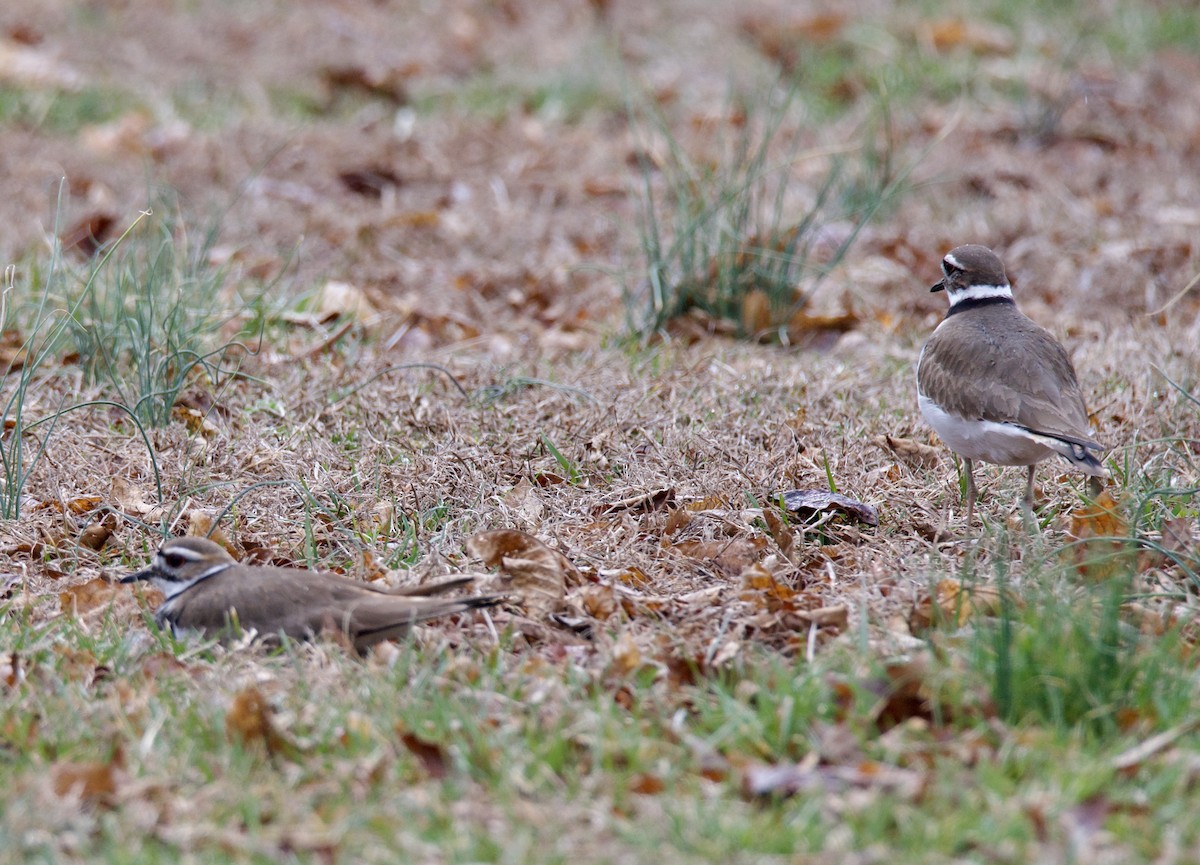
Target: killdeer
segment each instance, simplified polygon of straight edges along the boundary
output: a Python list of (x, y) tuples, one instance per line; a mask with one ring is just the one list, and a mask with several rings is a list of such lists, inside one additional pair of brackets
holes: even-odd
[(967, 477), (968, 524), (972, 521), (976, 494), (972, 462), (980, 460), (1003, 466), (1029, 466), (1025, 505), (1032, 509), (1035, 465), (1057, 453), (1090, 478), (1092, 492), (1098, 495), (1107, 472), (1092, 453), (1106, 450), (1090, 436), (1087, 412), (1074, 368), (1064, 348), (1050, 334), (1018, 310), (1000, 258), (982, 245), (964, 245), (951, 250), (942, 261), (943, 278), (929, 290), (946, 291), (950, 309), (923, 347), (917, 366), (918, 403), (923, 416), (947, 445), (964, 459)]
[(158, 550), (150, 566), (121, 580), (122, 584), (148, 580), (163, 592), (166, 598), (154, 614), (159, 627), (169, 626), (173, 633), (192, 630), (224, 636), (237, 628), (251, 629), (268, 638), (282, 634), (294, 639), (310, 639), (322, 631), (341, 632), (361, 654), (382, 640), (404, 636), (416, 622), (495, 604), (501, 597), (492, 595), (445, 599), (432, 597), (472, 582), (468, 576), (403, 590), (388, 590), (346, 580), (335, 575), (296, 568), (246, 566), (238, 563), (223, 547), (207, 538), (185, 537), (167, 540)]

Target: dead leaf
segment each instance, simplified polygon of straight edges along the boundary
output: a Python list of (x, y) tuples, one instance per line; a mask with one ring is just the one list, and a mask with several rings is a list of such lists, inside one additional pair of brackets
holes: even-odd
[(209, 420), (207, 415), (196, 409), (175, 404), (171, 411), (172, 418), (185, 426), (189, 434), (193, 435), (200, 434), (207, 439), (215, 436), (218, 431), (217, 427)]
[(630, 792), (645, 795), (658, 795), (665, 791), (666, 786), (663, 780), (658, 776), (646, 773), (642, 773), (635, 776), (631, 779), (629, 787)]
[(735, 537), (730, 539), (713, 540), (687, 539), (674, 543), (664, 541), (664, 546), (677, 551), (688, 557), (711, 565), (723, 573), (733, 576), (738, 574), (758, 561), (768, 542), (763, 537)]
[(924, 29), (923, 34), (926, 41), (936, 52), (943, 53), (962, 47), (978, 55), (1007, 55), (1012, 53), (1015, 47), (1014, 41), (1008, 31), (998, 26), (990, 26), (978, 21), (969, 22), (959, 19), (943, 19), (931, 23)]
[(50, 500), (40, 502), (31, 509), (35, 511), (52, 509), (62, 513), (68, 513), (78, 516), (91, 512), (104, 501), (100, 496), (85, 496), (66, 501)]
[(401, 742), (420, 764), (430, 779), (435, 780), (443, 780), (448, 773), (449, 759), (445, 750), (441, 745), (424, 739), (409, 731), (401, 724), (397, 724), (396, 732)]
[(117, 592), (117, 588), (112, 584), (101, 578), (95, 578), (85, 583), (69, 587), (59, 594), (60, 608), (63, 613), (74, 616), (78, 616), (84, 613), (107, 605), (112, 602)]
[(106, 212), (95, 212), (82, 218), (70, 227), (60, 238), (63, 250), (77, 254), (85, 258), (93, 257), (107, 242), (112, 236), (117, 219), (116, 215)]
[(904, 462), (910, 465), (921, 468), (935, 468), (941, 463), (941, 450), (911, 439), (894, 437), (886, 435), (876, 436), (873, 440), (875, 444), (898, 457)]
[(238, 547), (221, 528), (216, 526), (212, 515), (203, 509), (193, 508), (184, 513), (188, 523), (187, 536), (207, 538), (222, 546), (228, 553), (236, 559), (240, 559), (243, 555)]
[(622, 676), (627, 676), (642, 666), (642, 657), (641, 652), (629, 631), (623, 631), (618, 638), (612, 650), (612, 669)]
[(7, 374), (21, 369), (26, 361), (27, 357), (26, 341), (19, 331), (15, 329), (6, 329), (0, 333), (0, 373)]
[(716, 494), (710, 494), (702, 499), (686, 503), (684, 507), (688, 512), (697, 513), (713, 510), (721, 510), (728, 507), (728, 500), (723, 496)]
[(130, 481), (115, 475), (111, 483), (110, 500), (116, 507), (121, 512), (131, 516), (143, 516), (151, 511), (155, 506), (146, 502), (147, 493)]
[(831, 628), (836, 629), (840, 632), (844, 632), (848, 626), (849, 607), (843, 604), (839, 604), (808, 610), (800, 610), (796, 613), (800, 618), (820, 628)]
[(613, 590), (610, 586), (600, 585), (590, 585), (582, 588), (580, 592), (579, 602), (585, 613), (599, 621), (605, 621), (616, 613), (618, 606)]
[(778, 582), (768, 569), (760, 563), (754, 563), (740, 573), (741, 584), (740, 599), (772, 612), (794, 610), (796, 594), (795, 590)]
[(320, 74), (332, 94), (341, 91), (355, 91), (386, 100), (396, 105), (406, 105), (409, 100), (406, 82), (412, 70), (404, 67), (370, 68), (349, 63), (344, 65), (331, 65), (321, 70)]
[(673, 508), (675, 504), (675, 488), (667, 487), (641, 493), (607, 504), (598, 506), (593, 513), (596, 517), (626, 511), (637, 513), (644, 513)]
[(868, 525), (878, 526), (878, 515), (872, 506), (840, 494), (821, 490), (791, 490), (781, 494), (787, 510), (798, 514), (809, 520), (814, 514), (831, 511), (840, 512)]
[(496, 530), (476, 534), (466, 541), (468, 553), (483, 560), (488, 567), (498, 567), (505, 578), (505, 590), (522, 603), (531, 616), (542, 616), (562, 610), (567, 582), (573, 585), (583, 582), (577, 567), (564, 556), (531, 535), (517, 530)]
[(225, 723), (227, 740), (251, 747), (262, 745), (269, 755), (280, 754), (286, 756), (297, 748), (276, 729), (273, 719), (273, 711), (264, 695), (255, 687), (251, 686), (237, 693), (226, 715)]
[(1128, 524), (1109, 490), (1105, 488), (1093, 502), (1078, 507), (1072, 511), (1068, 535), (1075, 542), (1070, 546), (1076, 567), (1081, 576), (1095, 582), (1102, 582), (1129, 572), (1135, 556), (1133, 545), (1129, 539)]
[(373, 554), (368, 550), (364, 549), (362, 552), (362, 571), (364, 580), (369, 582), (386, 579), (388, 573), (386, 569), (380, 565)]
[(390, 188), (395, 189), (401, 187), (401, 179), (389, 168), (385, 166), (368, 166), (361, 168), (343, 171), (338, 174), (338, 178), (348, 190), (362, 196), (377, 199), (381, 198), (384, 192)]
[(803, 310), (799, 310), (789, 319), (787, 327), (790, 341), (794, 344), (803, 345), (824, 334), (840, 334), (848, 332), (858, 326), (862, 318), (852, 310), (835, 314), (810, 314)]
[(85, 548), (98, 551), (105, 545), (113, 533), (113, 527), (106, 521), (94, 523), (86, 527), (80, 534), (77, 540), (78, 545)]
[(771, 536), (776, 543), (784, 557), (791, 561), (795, 546), (795, 531), (770, 508), (764, 508), (762, 512), (763, 519)]
[(58, 762), (52, 767), (51, 776), (53, 790), (58, 797), (77, 796), (84, 804), (107, 807), (112, 805), (117, 791), (120, 772), (124, 764), (123, 751), (118, 747), (108, 762)]
[(1176, 517), (1172, 516), (1164, 518), (1161, 530), (1162, 538), (1161, 545), (1164, 551), (1179, 557), (1191, 557), (1195, 555), (1196, 544), (1192, 534), (1195, 520), (1187, 517)]
[[(1003, 606), (1000, 591), (992, 587), (972, 583), (968, 584), (955, 579), (947, 578), (938, 582), (933, 590), (920, 596), (914, 605), (908, 620), (910, 631), (918, 637), (933, 627), (948, 624), (953, 627), (962, 627), (976, 615), (995, 616), (1000, 614)], [(1019, 599), (1010, 597), (1010, 604), (1019, 605)]]
[(773, 326), (772, 313), (768, 295), (761, 289), (752, 289), (743, 295), (741, 305), (741, 328), (744, 333), (753, 335), (767, 332)]
[(325, 283), (320, 292), (317, 304), (320, 316), (335, 314), (342, 318), (364, 324), (372, 322), (378, 315), (378, 311), (361, 288), (352, 284), (340, 281), (330, 280)]

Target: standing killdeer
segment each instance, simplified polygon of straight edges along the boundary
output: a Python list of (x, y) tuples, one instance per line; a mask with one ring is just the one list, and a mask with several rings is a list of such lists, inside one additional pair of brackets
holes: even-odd
[(430, 598), (469, 583), (471, 578), (457, 578), (404, 590), (387, 590), (341, 578), (335, 575), (294, 568), (242, 566), (223, 547), (205, 538), (186, 537), (167, 540), (157, 552), (150, 567), (121, 579), (122, 584), (148, 579), (166, 595), (155, 616), (158, 627), (169, 626), (173, 632), (192, 630), (223, 636), (238, 627), (269, 637), (283, 634), (294, 639), (309, 639), (323, 631), (342, 632), (361, 654), (379, 641), (404, 636), (415, 622), (498, 603), (499, 596), (477, 596), (453, 599)]
[(923, 416), (950, 448), (964, 458), (967, 476), (968, 523), (972, 521), (976, 492), (973, 476), (974, 459), (1001, 465), (1029, 466), (1025, 505), (1032, 508), (1035, 464), (1057, 453), (1091, 478), (1092, 492), (1098, 494), (1107, 471), (1089, 451), (1103, 452), (1104, 448), (1090, 437), (1088, 415), (1072, 363), (1063, 347), (1050, 334), (1018, 310), (1001, 261), (995, 253), (980, 244), (955, 247), (942, 261), (943, 278), (930, 291), (947, 291), (949, 310), (922, 349), (917, 368), (918, 402)]

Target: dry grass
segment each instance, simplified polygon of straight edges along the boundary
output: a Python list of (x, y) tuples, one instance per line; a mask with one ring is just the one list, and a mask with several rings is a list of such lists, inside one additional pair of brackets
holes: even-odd
[[(436, 861), (788, 861), (800, 850), (842, 861), (881, 861), (889, 847), (946, 862), (973, 850), (988, 860), (1152, 858), (1200, 844), (1194, 829), (1168, 827), (1172, 801), (1191, 802), (1191, 738), (1141, 775), (1111, 769), (1112, 753), (1181, 722), (1196, 691), (1187, 650), (1176, 696), (1145, 698), (1108, 738), (995, 715), (970, 664), (971, 635), (913, 636), (912, 609), (941, 578), (1004, 580), (1057, 612), (1103, 605), (1061, 556), (1084, 483), (1052, 463), (1040, 468), (1040, 530), (1031, 535), (1019, 516), (1020, 471), (980, 470), (984, 527), (965, 527), (955, 465), (943, 449), (934, 463), (906, 460), (878, 442), (882, 435), (937, 446), (916, 410), (912, 366), (945, 301), (926, 292), (946, 248), (982, 241), (1002, 252), (1023, 309), (1062, 337), (1077, 366), (1132, 534), (1165, 545), (1166, 519), (1184, 519), (1192, 562), (1200, 411), (1168, 378), (1195, 394), (1200, 302), (1194, 290), (1158, 312), (1200, 269), (1194, 148), (1200, 113), (1188, 91), (1200, 61), (1176, 49), (1114, 59), (1100, 36), (1078, 55), (1057, 54), (1038, 14), (1002, 45), (863, 0), (862, 18), (825, 37), (791, 7), (696, 9), (690, 4), (450, 4), (444, 9), (351, 8), (140, 4), (86, 13), (67, 3), (21, 3), (2, 23), (29, 28), (133, 110), (100, 127), (0, 124), (12, 192), (0, 202), (0, 254), (35, 270), (45, 189), (64, 171), (74, 191), (67, 222), (101, 212), (126, 223), (145, 201), (145, 177), (179, 191), (184, 223), (198, 224), (223, 205), (215, 260), (227, 267), (221, 300), (233, 308), (274, 279), (263, 348), (226, 381), (191, 378), (174, 423), (148, 432), (164, 495), (157, 501), (150, 453), (126, 417), (99, 407), (66, 415), (27, 485), (23, 516), (0, 527), (6, 599), (0, 740), (17, 795), (0, 823), (12, 849), (47, 858), (156, 859)], [(656, 96), (681, 147), (716, 160), (729, 90), (770, 73), (761, 20), (850, 62), (819, 102), (828, 115), (790, 130), (813, 148), (842, 147), (871, 111), (870, 73), (915, 59), (965, 84), (897, 95), (889, 131), (911, 186), (823, 281), (808, 311), (853, 318), (848, 333), (815, 328), (804, 347), (761, 346), (705, 335), (707, 320), (636, 348), (620, 333), (620, 278), (635, 270), (638, 160), (658, 147), (623, 112), (622, 73)], [(103, 582), (146, 562), (160, 534), (218, 514), (235, 545), (313, 566), (363, 576), (365, 551), (403, 582), (482, 567), (465, 553), (468, 538), (484, 529), (523, 529), (564, 553), (580, 570), (565, 593), (567, 626), (520, 611), (436, 624), (360, 663), (327, 642), (270, 655), (251, 646), (178, 645), (149, 626), (146, 599)], [(1140, 603), (1122, 627), (1194, 616), (1195, 578), (1171, 560), (1143, 557), (1128, 589)], [(918, 679), (963, 681), (950, 721), (896, 706), (879, 666), (899, 656), (945, 666)], [(830, 487), (878, 510), (876, 529), (838, 517), (815, 527), (777, 519), (776, 493)], [(44, 368), (24, 408), (30, 418), (107, 394), (67, 361)], [(806, 765), (822, 788), (768, 803), (742, 791), (756, 764)], [(229, 714), (239, 697), (275, 707), (243, 724)], [(392, 171), (378, 195), (343, 174)], [(119, 63), (95, 30), (139, 45)], [(817, 158), (796, 168), (800, 188), (828, 167)], [(112, 533), (98, 551), (79, 542), (97, 524)], [(1028, 770), (1051, 756), (1078, 776)]]

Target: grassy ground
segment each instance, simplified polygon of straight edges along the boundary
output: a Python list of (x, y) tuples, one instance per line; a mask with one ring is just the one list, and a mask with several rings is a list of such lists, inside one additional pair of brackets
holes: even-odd
[[(10, 179), (0, 210), (0, 254), (16, 267), (4, 295), (1, 561), (0, 756), (9, 789), (0, 806), (0, 858), (13, 861), (826, 862), (1194, 861), (1200, 854), (1196, 667), (1198, 358), (1195, 141), (1200, 137), (1198, 13), (1144, 4), (971, 4), (963, 18), (863, 1), (837, 16), (776, 4), (452, 4), (407, 8), (280, 4), (18, 3), (0, 13), (0, 161)], [(1112, 474), (1107, 509), (1086, 506), (1083, 480), (1045, 463), (1033, 523), (1017, 510), (1024, 473), (981, 467), (981, 523), (964, 524), (959, 471), (916, 412), (912, 366), (945, 301), (927, 292), (949, 247), (982, 241), (1002, 252), (1022, 308), (1061, 337), (1074, 358)], [(252, 561), (286, 561), (401, 584), (464, 571), (513, 598), (495, 612), (433, 623), (359, 661), (333, 641), (281, 648), (173, 639), (153, 626), (155, 597), (111, 582), (147, 562), (164, 531), (203, 533), (211, 524)], [(566, 557), (553, 603), (489, 571), (471, 551), (488, 530), (526, 531)], [(831, 489), (875, 508), (879, 524), (781, 510), (780, 492)]]

